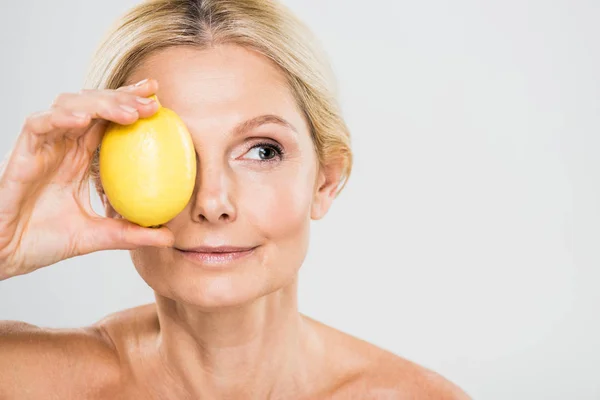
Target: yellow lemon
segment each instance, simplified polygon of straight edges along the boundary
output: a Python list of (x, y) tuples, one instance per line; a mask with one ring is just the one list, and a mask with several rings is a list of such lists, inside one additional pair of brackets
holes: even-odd
[[(120, 125), (113, 122), (108, 126), (101, 143), (99, 159), (100, 178), (107, 197), (113, 208), (126, 219), (144, 227), (157, 226), (168, 222), (184, 209), (191, 197), (194, 188), (196, 175), (196, 156), (191, 136), (183, 121), (174, 111), (163, 107), (159, 104), (159, 110), (153, 115), (147, 118), (143, 118), (130, 125)], [(156, 96), (151, 96), (157, 102)]]

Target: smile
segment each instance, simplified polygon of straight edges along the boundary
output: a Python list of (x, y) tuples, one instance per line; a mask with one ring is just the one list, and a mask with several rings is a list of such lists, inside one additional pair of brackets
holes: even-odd
[(174, 249), (185, 258), (193, 262), (208, 266), (212, 265), (217, 266), (222, 266), (246, 257), (252, 254), (258, 246), (257, 247), (247, 248), (207, 248), (186, 250)]

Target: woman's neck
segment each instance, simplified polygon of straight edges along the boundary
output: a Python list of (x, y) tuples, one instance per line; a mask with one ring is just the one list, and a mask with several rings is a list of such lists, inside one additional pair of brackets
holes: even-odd
[(297, 307), (297, 280), (292, 284), (246, 305), (211, 311), (202, 311), (192, 306), (179, 303), (161, 296), (156, 296), (160, 330), (158, 347), (163, 364), (193, 398), (266, 398), (278, 392), (277, 398), (284, 396), (283, 389), (288, 394), (305, 386), (308, 372), (308, 358), (314, 345)]

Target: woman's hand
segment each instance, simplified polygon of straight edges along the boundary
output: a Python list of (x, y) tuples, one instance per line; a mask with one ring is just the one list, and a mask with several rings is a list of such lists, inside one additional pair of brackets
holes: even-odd
[(155, 93), (158, 84), (155, 79), (115, 90), (85, 90), (78, 93), (68, 93), (59, 95), (49, 110), (30, 115), (26, 120), (14, 148), (0, 171), (0, 280), (27, 273), (68, 258), (106, 249), (131, 249), (142, 246), (170, 246), (173, 241), (172, 233), (166, 228), (154, 229), (141, 227), (125, 220), (102, 217), (94, 212), (91, 206), (88, 180), (91, 161), (109, 121), (121, 124), (130, 124), (141, 118), (154, 114), (159, 109), (155, 101), (148, 102), (147, 96)]

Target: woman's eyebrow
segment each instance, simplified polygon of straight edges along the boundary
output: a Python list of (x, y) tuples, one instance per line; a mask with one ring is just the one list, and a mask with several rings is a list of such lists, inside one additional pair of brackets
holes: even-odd
[(296, 133), (297, 133), (297, 129), (290, 123), (283, 118), (276, 115), (262, 115), (250, 119), (243, 122), (239, 124), (235, 127), (233, 131), (234, 135), (239, 135), (245, 132), (265, 124), (272, 123), (280, 125), (290, 129)]

